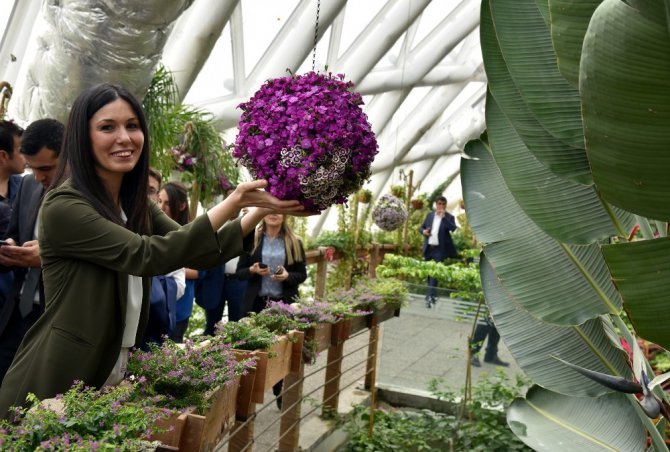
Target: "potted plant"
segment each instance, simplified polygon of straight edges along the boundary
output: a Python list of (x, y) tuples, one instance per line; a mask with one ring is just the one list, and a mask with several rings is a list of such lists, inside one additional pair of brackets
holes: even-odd
[(411, 205), (414, 210), (420, 210), (424, 208), (424, 200), (420, 198), (415, 198), (411, 200)]
[(372, 198), (372, 194), (371, 190), (367, 189), (361, 189), (357, 194), (357, 198), (359, 203), (361, 203), (366, 204), (370, 202)]
[(137, 385), (126, 382), (116, 386), (104, 386), (99, 390), (89, 387), (78, 381), (66, 392), (57, 398), (40, 401), (32, 394), (27, 399), (33, 406), (15, 409), (10, 419), (0, 421), (0, 450), (66, 450), (70, 451), (111, 450), (153, 450), (161, 443), (149, 439), (155, 424), (170, 415), (170, 411), (157, 407), (149, 400), (132, 400)]
[(246, 167), (254, 178), (261, 178), (269, 181), (268, 191), (281, 199), (297, 199), (309, 210), (323, 210), (333, 204), (345, 204), (349, 195), (356, 192), (370, 176), (370, 167), (378, 148), (374, 134), (365, 114), (361, 108), (363, 102), (360, 94), (351, 90), (353, 83), (343, 81), (345, 76), (310, 72), (303, 75), (294, 75), (268, 80), (254, 95), (250, 100), (238, 106), (243, 111), (239, 122), (239, 132), (234, 145), (233, 155)]
[(183, 345), (167, 340), (161, 344), (149, 344), (150, 351), (134, 350), (129, 357), (128, 371), (138, 387), (138, 396), (150, 400), (155, 404), (179, 411), (164, 423), (170, 427), (165, 434), (159, 434), (153, 437), (170, 446), (181, 447), (186, 443), (196, 444), (200, 447), (211, 447), (218, 442), (235, 414), (237, 393), (241, 377), (254, 363), (250, 360), (237, 361), (230, 345), (208, 340), (197, 343), (189, 340)]
[(402, 201), (397, 197), (388, 194), (381, 196), (372, 212), (372, 217), (375, 224), (381, 229), (385, 231), (392, 231), (400, 228), (407, 219), (408, 215), (407, 211)]
[(403, 199), (405, 196), (406, 191), (404, 186), (402, 185), (392, 185), (390, 188), (391, 195), (392, 195), (398, 198)]

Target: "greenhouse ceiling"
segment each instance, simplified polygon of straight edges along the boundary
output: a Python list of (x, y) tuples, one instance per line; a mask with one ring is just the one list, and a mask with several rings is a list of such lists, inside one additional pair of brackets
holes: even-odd
[[(369, 188), (377, 195), (411, 171), (419, 192), (429, 192), (447, 180), (451, 181), (445, 192), (454, 204), (460, 197), (459, 160), (464, 143), (483, 132), (486, 82), (479, 43), (479, 0), (179, 0), (2, 0), (0, 60), (0, 79), (13, 87), (7, 115), (22, 124), (47, 115), (64, 119), (70, 104), (82, 88), (105, 80), (123, 84), (141, 96), (149, 84), (154, 69), (160, 61), (173, 72), (184, 103), (212, 112), (226, 140), (234, 140), (240, 111), (236, 106), (250, 97), (267, 78), (313, 70), (344, 74), (364, 96), (364, 109), (377, 136), (380, 151), (373, 164)], [(317, 219), (316, 231), (327, 221), (328, 214)]]

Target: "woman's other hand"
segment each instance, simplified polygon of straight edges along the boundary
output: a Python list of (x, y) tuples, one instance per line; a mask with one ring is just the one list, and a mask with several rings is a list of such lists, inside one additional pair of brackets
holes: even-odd
[(249, 271), (253, 274), (257, 274), (260, 276), (266, 276), (270, 275), (270, 272), (269, 267), (266, 266), (262, 268), (261, 267), (258, 262), (256, 262), (249, 267)]

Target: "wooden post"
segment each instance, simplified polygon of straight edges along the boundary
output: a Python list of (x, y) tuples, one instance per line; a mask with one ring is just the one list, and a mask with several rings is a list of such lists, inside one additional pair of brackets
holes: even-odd
[(364, 388), (371, 391), (371, 405), (373, 404), (374, 398), (376, 374), (378, 342), (379, 333), (378, 335), (379, 322), (377, 313), (373, 313), (372, 316), (369, 337), (368, 357), (367, 360), (365, 380)]
[(371, 248), (369, 262), (368, 275), (371, 279), (376, 277), (376, 268), (379, 262), (380, 246), (379, 244), (374, 243)]
[(326, 247), (320, 247), (319, 249), (320, 255), (317, 262), (317, 266), (315, 286), (315, 299), (323, 299), (325, 292), (326, 285), (327, 267), (327, 262), (324, 256), (325, 251)]
[(322, 415), (327, 416), (332, 415), (337, 413), (339, 404), (339, 394), (344, 341), (342, 341), (328, 348), (327, 363), (325, 378), (326, 382), (324, 388), (322, 408)]
[[(406, 207), (408, 214), (411, 212), (410, 207), (411, 200), (413, 195), (413, 170), (410, 170), (407, 179), (407, 188), (406, 195), (407, 193), (406, 203)], [(407, 241), (409, 222), (409, 215), (408, 218), (405, 222), (403, 227), (402, 246), (401, 250), (406, 254), (408, 250), (408, 245)]]
[(282, 393), (282, 410), (279, 434), (280, 438), (278, 448), (278, 452), (291, 452), (298, 451), (299, 447), (300, 424), (301, 414), (301, 405), (303, 392), (304, 370), (304, 363), (302, 357), (302, 351), (304, 344), (304, 334), (296, 335), (298, 342), (293, 345), (292, 360), (291, 366), (292, 371), (285, 377), (283, 387), (288, 389)]
[(228, 447), (228, 452), (247, 451), (251, 451), (254, 437), (254, 420), (248, 418), (253, 418), (256, 408), (256, 404), (251, 401), (256, 376), (254, 368), (249, 368), (247, 375), (241, 376), (240, 387), (238, 394), (236, 416), (236, 420), (234, 425), (231, 430), (231, 434)]

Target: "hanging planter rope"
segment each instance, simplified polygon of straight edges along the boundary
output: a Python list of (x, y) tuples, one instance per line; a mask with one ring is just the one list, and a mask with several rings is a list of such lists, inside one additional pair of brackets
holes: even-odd
[(363, 103), (360, 93), (349, 91), (354, 84), (344, 81), (344, 75), (310, 73), (272, 79), (262, 86), (248, 102), (238, 105), (243, 111), (239, 124), (239, 132), (235, 142), (233, 154), (249, 171), (252, 177), (266, 179), (269, 183), (267, 190), (279, 199), (297, 199), (309, 210), (318, 211), (323, 210), (333, 204), (345, 203), (349, 195), (359, 190), (370, 176), (370, 166), (378, 150), (378, 145), (366, 116), (361, 107)]

